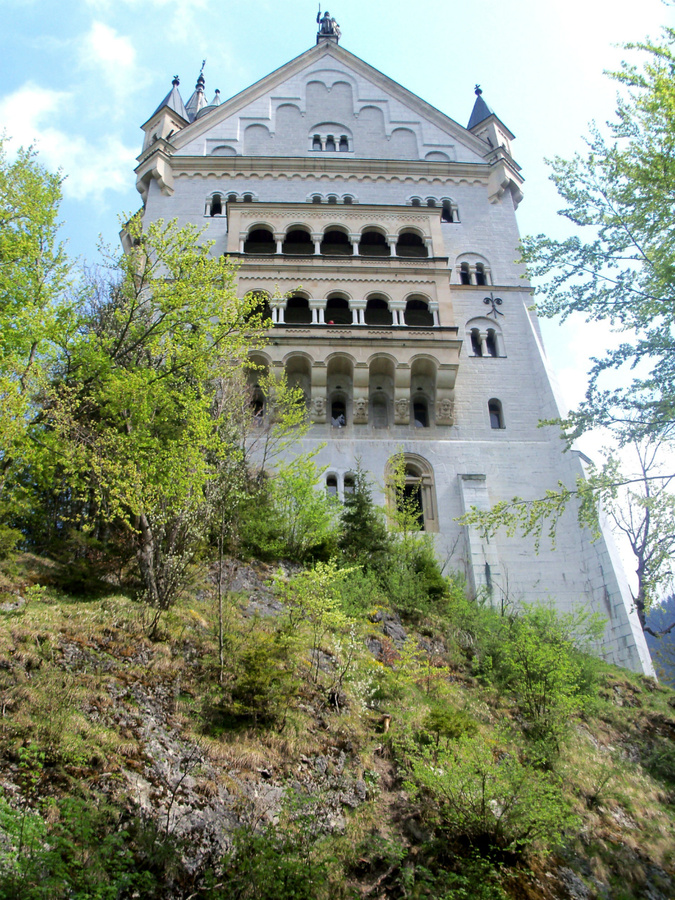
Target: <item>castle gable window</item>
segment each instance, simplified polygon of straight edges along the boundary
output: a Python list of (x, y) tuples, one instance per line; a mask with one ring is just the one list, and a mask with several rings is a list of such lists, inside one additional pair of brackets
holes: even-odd
[(496, 399), (491, 399), (488, 404), (488, 408), (490, 421), (490, 425), (492, 429), (503, 429), (505, 426), (502, 405), (500, 401)]

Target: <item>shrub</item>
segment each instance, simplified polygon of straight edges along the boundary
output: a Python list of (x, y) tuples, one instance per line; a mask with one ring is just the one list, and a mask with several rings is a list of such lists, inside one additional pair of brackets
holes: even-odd
[(439, 753), (422, 748), (412, 760), (412, 777), (407, 786), (412, 793), (425, 802), (429, 818), (449, 840), (487, 852), (520, 853), (535, 844), (545, 844), (549, 850), (560, 842), (565, 832), (574, 826), (575, 820), (559, 785), (553, 776), (523, 763), (513, 756), (502, 753), (482, 737), (465, 735)]

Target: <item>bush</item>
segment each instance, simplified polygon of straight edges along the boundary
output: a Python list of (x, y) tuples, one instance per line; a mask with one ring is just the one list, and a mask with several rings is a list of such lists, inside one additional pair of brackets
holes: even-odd
[(521, 762), (515, 757), (504, 753), (480, 736), (463, 736), (443, 751), (420, 750), (412, 761), (412, 778), (406, 787), (424, 802), (429, 820), (451, 841), (487, 853), (520, 853), (535, 844), (544, 844), (549, 850), (562, 841), (564, 833), (575, 825), (575, 819), (558, 783), (554, 777)]

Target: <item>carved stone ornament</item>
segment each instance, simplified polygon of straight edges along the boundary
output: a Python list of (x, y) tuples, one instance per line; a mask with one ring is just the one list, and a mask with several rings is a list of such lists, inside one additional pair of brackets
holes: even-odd
[(395, 401), (395, 418), (396, 424), (409, 424), (409, 415), (410, 401), (406, 398), (401, 398)]
[(436, 418), (436, 423), (442, 425), (452, 425), (454, 422), (454, 403), (452, 399), (448, 398), (444, 398), (437, 403)]
[(312, 402), (312, 417), (315, 422), (325, 422), (326, 408), (326, 402), (325, 398), (320, 397), (314, 399)]
[(368, 404), (366, 400), (362, 398), (358, 398), (354, 400), (354, 411), (353, 415), (355, 423), (364, 424), (368, 422)]

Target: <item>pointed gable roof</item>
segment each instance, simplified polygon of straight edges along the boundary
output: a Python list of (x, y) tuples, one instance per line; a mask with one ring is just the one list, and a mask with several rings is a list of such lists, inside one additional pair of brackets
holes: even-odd
[(482, 98), (482, 91), (479, 84), (475, 88), (476, 99), (467, 128), (469, 130), (473, 129), (474, 127), (494, 113)]
[(187, 122), (190, 120), (178, 88), (180, 82), (177, 74), (172, 81), (172, 88), (156, 109), (150, 118), (153, 117), (165, 107), (168, 108), (183, 118)]
[(485, 143), (456, 121), (340, 45), (332, 41), (323, 41), (293, 59), (218, 106), (210, 115), (197, 118), (187, 127), (181, 130), (172, 141), (177, 150), (199, 137), (218, 122), (234, 115), (240, 110), (293, 76), (305, 70), (318, 61), (332, 57), (373, 83), (424, 118), (431, 122), (482, 157), (485, 153)]

